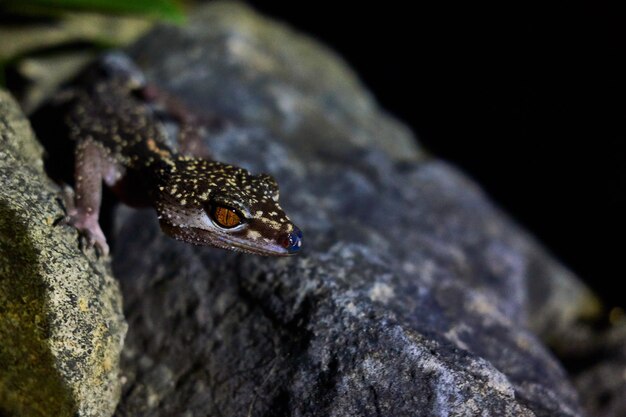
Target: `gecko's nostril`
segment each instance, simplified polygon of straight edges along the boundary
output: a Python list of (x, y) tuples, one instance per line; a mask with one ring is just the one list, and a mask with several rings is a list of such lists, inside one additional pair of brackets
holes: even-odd
[(282, 240), (281, 245), (286, 249), (289, 254), (294, 254), (300, 251), (302, 244), (302, 239), (303, 235), (301, 231), (296, 227), (293, 232), (286, 234)]

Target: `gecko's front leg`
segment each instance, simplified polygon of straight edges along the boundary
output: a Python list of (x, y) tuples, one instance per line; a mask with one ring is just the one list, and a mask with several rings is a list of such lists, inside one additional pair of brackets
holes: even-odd
[(120, 179), (122, 172), (107, 157), (101, 146), (97, 144), (92, 140), (87, 139), (79, 142), (76, 147), (75, 154), (75, 192), (73, 196), (66, 196), (67, 214), (67, 222), (76, 228), (86, 239), (88, 248), (95, 246), (105, 257), (110, 251), (104, 234), (99, 224), (99, 213), (102, 195), (102, 183), (103, 179), (108, 185), (112, 185)]

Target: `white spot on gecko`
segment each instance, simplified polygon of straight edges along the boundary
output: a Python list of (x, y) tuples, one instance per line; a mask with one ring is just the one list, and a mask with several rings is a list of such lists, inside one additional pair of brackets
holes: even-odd
[(246, 234), (246, 237), (254, 240), (259, 240), (257, 239), (261, 238), (261, 234), (259, 232), (252, 230), (248, 230)]

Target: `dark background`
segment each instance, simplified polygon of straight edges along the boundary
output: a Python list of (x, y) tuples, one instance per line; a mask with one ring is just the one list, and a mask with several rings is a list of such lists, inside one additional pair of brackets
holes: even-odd
[(563, 3), (563, 7), (552, 9), (476, 8), (472, 6), (446, 9), (376, 2), (341, 9), (329, 2), (297, 2), (285, 3), (248, 1), (256, 8), (318, 38), (332, 47), (349, 62), (385, 108), (412, 127), (423, 145), (437, 155), (456, 164), (481, 183), (494, 200), (541, 240), (553, 253), (578, 274), (603, 297), (609, 307), (626, 307), (626, 295), (620, 288), (626, 278), (624, 270), (626, 194), (626, 137), (623, 117), (626, 113), (625, 67), (619, 63), (625, 57), (626, 29), (622, 15), (600, 4)]

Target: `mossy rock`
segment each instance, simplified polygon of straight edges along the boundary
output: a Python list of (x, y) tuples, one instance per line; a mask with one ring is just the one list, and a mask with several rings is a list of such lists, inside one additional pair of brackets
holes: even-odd
[(121, 385), (118, 374), (119, 357), (127, 327), (122, 314), (121, 297), (118, 284), (111, 276), (105, 261), (97, 259), (94, 253), (80, 251), (76, 232), (69, 227), (54, 224), (63, 214), (57, 187), (43, 173), (42, 150), (35, 139), (28, 122), (13, 99), (4, 90), (0, 92), (0, 210), (0, 416), (111, 416), (118, 401)]

